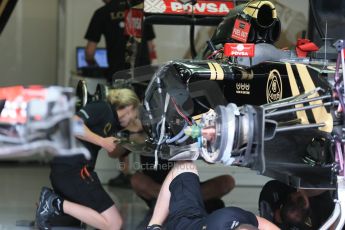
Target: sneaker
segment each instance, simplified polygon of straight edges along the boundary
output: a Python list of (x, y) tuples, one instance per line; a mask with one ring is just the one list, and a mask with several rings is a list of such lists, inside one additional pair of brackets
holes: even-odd
[(53, 206), (53, 202), (56, 198), (60, 197), (56, 194), (50, 189), (46, 187), (43, 187), (40, 195), (38, 207), (36, 211), (36, 223), (37, 227), (41, 230), (46, 230), (51, 229), (51, 227), (49, 223), (49, 218), (62, 214)]
[(121, 172), (117, 177), (113, 178), (108, 181), (108, 185), (112, 187), (130, 188), (131, 188), (130, 175), (126, 175)]

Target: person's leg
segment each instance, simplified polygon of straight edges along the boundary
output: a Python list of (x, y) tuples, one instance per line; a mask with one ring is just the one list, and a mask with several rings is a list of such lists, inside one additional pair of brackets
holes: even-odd
[(117, 209), (114, 205), (108, 209), (101, 213), (99, 213), (96, 211), (90, 208), (65, 200), (63, 203), (63, 209), (64, 213), (68, 214), (97, 229), (110, 229), (114, 230), (117, 229), (121, 229), (122, 223), (122, 219)]
[(130, 170), (129, 155), (127, 155), (119, 157), (119, 160), (120, 162), (123, 166), (121, 168), (122, 173), (126, 175), (129, 175), (130, 174)]
[(131, 178), (130, 171), (130, 166), (129, 159), (128, 155), (123, 155), (118, 157), (120, 165), (120, 172), (118, 176), (109, 180), (108, 183), (109, 186), (116, 187), (130, 187), (130, 176)]
[(64, 213), (76, 218), (85, 223), (89, 225), (98, 229), (121, 229), (122, 223), (122, 219), (114, 204), (109, 208), (101, 213), (98, 212), (93, 209), (61, 198), (59, 195), (55, 194), (52, 190), (47, 188), (43, 188), (41, 193), (38, 207), (36, 213), (36, 221), (39, 229), (50, 229), (49, 219), (54, 216)]
[(213, 178), (201, 183), (200, 185), (206, 211), (210, 214), (214, 211), (225, 207), (225, 205), (223, 201), (222, 202), (222, 197), (228, 193), (233, 189), (235, 185), (235, 181), (233, 177), (229, 175), (223, 175)]
[(153, 179), (146, 175), (140, 172), (136, 172), (131, 178), (131, 185), (133, 189), (136, 193), (139, 196), (149, 201), (157, 198), (160, 191), (161, 185), (154, 181)]
[(235, 186), (235, 181), (233, 177), (229, 175), (222, 175), (208, 180), (202, 183), (201, 184), (201, 189), (202, 195), (204, 200), (217, 199), (221, 198), (222, 197), (231, 191)]
[(149, 225), (162, 225), (166, 219), (169, 213), (169, 206), (171, 194), (169, 188), (170, 185), (174, 178), (182, 173), (187, 172), (198, 174), (196, 166), (193, 162), (187, 161), (185, 162), (177, 162), (167, 176), (161, 188), (154, 211), (153, 215), (149, 223)]

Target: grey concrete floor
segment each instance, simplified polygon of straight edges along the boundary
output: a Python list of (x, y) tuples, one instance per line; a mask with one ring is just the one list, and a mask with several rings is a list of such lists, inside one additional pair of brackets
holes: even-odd
[[(45, 164), (23, 164), (0, 164), (0, 230), (15, 229), (29, 229), (31, 228), (16, 226), (19, 224), (25, 224), (34, 220), (36, 205), (40, 191), (42, 186), (50, 186), (49, 177), (49, 167)], [(224, 197), (223, 199), (227, 205), (231, 205), (238, 206), (257, 213), (257, 202), (261, 186), (269, 179), (257, 175), (253, 172), (247, 169), (231, 168), (222, 167), (222, 166), (211, 167), (201, 163), (199, 167), (201, 181), (217, 175), (228, 173), (235, 177), (237, 184), (236, 188), (229, 194)], [(144, 219), (148, 209), (143, 201), (130, 189), (114, 188), (104, 185), (105, 188), (113, 198), (118, 207), (120, 207), (122, 215), (125, 221), (125, 229), (135, 230), (141, 221)]]

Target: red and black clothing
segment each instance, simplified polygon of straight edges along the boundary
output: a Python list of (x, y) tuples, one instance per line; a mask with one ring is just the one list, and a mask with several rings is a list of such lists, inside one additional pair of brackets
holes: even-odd
[[(129, 7), (126, 0), (112, 0), (111, 2), (96, 10), (89, 24), (85, 37), (89, 41), (98, 43), (103, 35), (104, 35), (107, 52), (107, 57), (109, 65), (108, 73), (106, 77), (110, 79), (115, 72), (130, 68), (130, 63), (126, 62), (126, 46), (130, 36), (125, 35), (125, 20), (124, 18), (125, 12)], [(142, 41), (139, 45), (136, 57), (135, 66), (149, 65), (151, 63), (148, 50), (147, 41), (154, 39), (155, 36), (152, 25), (146, 25), (143, 30)]]

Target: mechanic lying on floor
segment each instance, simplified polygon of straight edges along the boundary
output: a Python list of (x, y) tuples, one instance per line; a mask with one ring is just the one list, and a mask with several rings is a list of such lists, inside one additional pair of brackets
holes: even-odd
[[(141, 170), (136, 172), (131, 178), (132, 187), (136, 194), (144, 200), (152, 212), (158, 196), (158, 195), (164, 180), (173, 166), (175, 162), (162, 159), (160, 159), (156, 170), (154, 170), (154, 157), (145, 156), (141, 155), (140, 160)], [(224, 202), (220, 199), (230, 192), (235, 186), (235, 181), (233, 177), (229, 175), (221, 175), (202, 182), (200, 184), (202, 196), (207, 213), (210, 213), (216, 210), (224, 207)]]
[(152, 218), (147, 229), (150, 230), (159, 230), (164, 222), (167, 221), (167, 229), (171, 230), (175, 229), (178, 230), (182, 229), (195, 230), (209, 229), (216, 230), (249, 229), (272, 230), (279, 229), (279, 228), (269, 221), (252, 213), (237, 207), (227, 207), (218, 210), (209, 215), (206, 212), (203, 204), (198, 172), (195, 164), (189, 161), (184, 162), (177, 162), (167, 176), (163, 184), (159, 194)]

